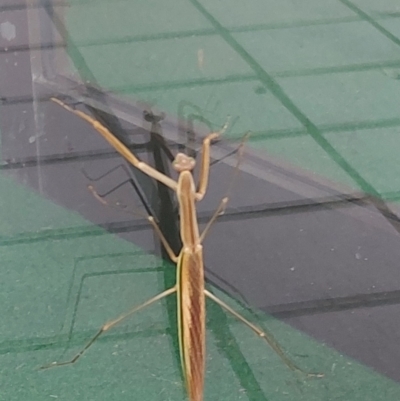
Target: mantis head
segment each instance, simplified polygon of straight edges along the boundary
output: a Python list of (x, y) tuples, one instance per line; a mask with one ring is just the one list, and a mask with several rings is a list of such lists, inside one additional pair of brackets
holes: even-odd
[(175, 158), (173, 162), (173, 168), (179, 173), (183, 171), (192, 171), (194, 168), (196, 163), (194, 158), (191, 157), (183, 153), (178, 153)]

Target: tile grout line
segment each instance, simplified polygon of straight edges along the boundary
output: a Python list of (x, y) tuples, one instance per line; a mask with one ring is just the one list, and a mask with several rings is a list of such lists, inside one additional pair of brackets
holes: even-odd
[(394, 35), (377, 22), (377, 21), (368, 15), (368, 14), (348, 0), (337, 0), (340, 2), (345, 6), (357, 14), (363, 20), (367, 22), (373, 26), (374, 27), (387, 38), (397, 45), (400, 46), (400, 39)]

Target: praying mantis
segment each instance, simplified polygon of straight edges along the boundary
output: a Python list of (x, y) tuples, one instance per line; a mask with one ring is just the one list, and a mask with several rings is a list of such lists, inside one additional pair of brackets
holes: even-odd
[[(176, 155), (172, 165), (179, 176), (177, 181), (141, 161), (118, 139), (104, 126), (92, 117), (81, 111), (70, 107), (58, 99), (52, 98), (54, 102), (88, 122), (97, 131), (132, 165), (150, 177), (162, 183), (175, 192), (179, 206), (181, 240), (183, 245), (179, 255), (175, 255), (160, 229), (153, 216), (147, 216), (148, 220), (155, 230), (171, 260), (177, 265), (176, 284), (138, 306), (121, 315), (116, 319), (106, 322), (77, 355), (69, 361), (55, 362), (42, 368), (65, 365), (75, 363), (96, 340), (99, 336), (138, 311), (176, 292), (177, 298), (178, 330), (181, 365), (188, 395), (189, 401), (203, 401), (205, 366), (205, 297), (209, 298), (248, 327), (268, 343), (289, 368), (296, 371), (305, 372), (289, 359), (272, 336), (249, 321), (205, 288), (203, 256), (203, 248), (202, 243), (211, 226), (218, 216), (223, 213), (228, 201), (228, 197), (224, 197), (201, 234), (199, 230), (196, 212), (196, 203), (202, 200), (206, 193), (208, 184), (210, 165), (210, 145), (227, 129), (227, 122), (220, 131), (209, 134), (203, 139), (199, 178), (197, 189), (192, 173), (196, 163), (194, 159), (181, 152)], [(306, 373), (307, 376), (324, 376), (317, 373)]]

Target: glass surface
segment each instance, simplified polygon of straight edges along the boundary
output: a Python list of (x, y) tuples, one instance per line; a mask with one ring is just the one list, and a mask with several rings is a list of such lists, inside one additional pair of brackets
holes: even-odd
[[(1, 131), (0, 216), (1, 267), (0, 272), (0, 400), (187, 400), (179, 359), (176, 302), (174, 294), (150, 306), (101, 336), (76, 364), (41, 370), (43, 365), (72, 358), (104, 323), (174, 285), (176, 272), (145, 216), (154, 215), (176, 254), (180, 249), (176, 195), (132, 167), (86, 122), (50, 100), (53, 96), (101, 121), (142, 160), (175, 179), (170, 156), (182, 150), (199, 157), (202, 140), (210, 130), (218, 130), (228, 119), (228, 129), (212, 148), (212, 163), (207, 194), (197, 205), (199, 223), (203, 229), (225, 195), (230, 197), (226, 213), (217, 219), (203, 243), (207, 288), (251, 321), (274, 335), (286, 352), (303, 370), (324, 373), (324, 378), (308, 378), (289, 369), (264, 341), (212, 301), (207, 301), (207, 349), (204, 400), (296, 401), (301, 400), (400, 400), (400, 310), (399, 237), (400, 61), (400, 6), (398, 0), (295, 0), (203, 1), (5, 0), (0, 4), (0, 127)], [(251, 132), (242, 152), (238, 151), (245, 132)]]

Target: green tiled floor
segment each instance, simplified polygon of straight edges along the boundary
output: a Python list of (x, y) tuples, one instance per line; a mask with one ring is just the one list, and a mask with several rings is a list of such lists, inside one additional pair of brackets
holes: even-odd
[(206, 18), (197, 12), (191, 4), (184, 0), (174, 0), (168, 3), (157, 0), (142, 1), (138, 4), (134, 4), (130, 1), (120, 0), (112, 3), (99, 1), (73, 1), (73, 5), (67, 14), (70, 33), (78, 42), (88, 45), (96, 43), (100, 45), (115, 40), (117, 43), (136, 36), (142, 37), (146, 35), (154, 37), (158, 36), (163, 37), (173, 33), (177, 34), (181, 31), (211, 30), (212, 26)]
[[(290, 131), (306, 128), (310, 122), (314, 126), (310, 141), (315, 140), (315, 133), (329, 129), (338, 130), (356, 126), (394, 125), (399, 117), (400, 83), (397, 72), (400, 68), (399, 7), (397, 1), (371, 2), (352, 2), (335, 0), (294, 2), (287, 0), (236, 2), (187, 1), (177, 0), (168, 3), (168, 8), (164, 3), (154, 0), (141, 6), (125, 1), (113, 3), (74, 2), (66, 14), (72, 43), (81, 53), (89, 69), (100, 85), (149, 102), (176, 115), (182, 101), (190, 101), (202, 110), (205, 117), (217, 125), (222, 123), (228, 113), (238, 120), (231, 132), (235, 136), (247, 130), (266, 133), (277, 130)], [(311, 147), (303, 147), (297, 161), (290, 158), (298, 151), (295, 142), (285, 142), (287, 161), (295, 164), (302, 159), (302, 168), (318, 171), (319, 162), (315, 152), (310, 152)], [(326, 176), (348, 183), (347, 171), (337, 174), (338, 167), (333, 159), (332, 170), (323, 169)], [(388, 171), (386, 188), (392, 192), (398, 190)], [(276, 147), (266, 141), (263, 147), (273, 153)], [(370, 166), (366, 160), (364, 168)], [(358, 174), (364, 176), (362, 169)]]
[(395, 188), (400, 188), (400, 167), (398, 161), (399, 151), (399, 128), (388, 127), (389, 128), (357, 130), (325, 134), (325, 136), (339, 153), (358, 171), (363, 172), (364, 178), (371, 183), (373, 183), (375, 188), (380, 195), (385, 197), (385, 193), (390, 193)]
[(306, 70), (307, 69), (340, 67), (357, 64), (394, 60), (398, 61), (398, 46), (388, 40), (373, 27), (365, 21), (357, 21), (323, 25), (314, 25), (301, 27), (274, 29), (269, 30), (234, 34), (233, 36), (251, 55), (266, 72)]
[[(141, 42), (104, 45), (100, 47), (94, 45), (83, 49), (83, 54), (86, 62), (90, 66), (97, 63), (102, 53), (121, 64), (121, 74), (116, 74), (110, 69), (101, 67), (92, 71), (99, 82), (107, 82), (110, 87), (120, 89), (131, 86), (140, 85), (150, 85), (167, 84), (171, 85), (177, 84), (181, 81), (209, 79), (223, 79), (227, 76), (252, 73), (250, 69), (237, 53), (218, 36), (207, 36), (201, 37), (189, 37), (173, 39), (164, 39)], [(207, 56), (203, 70), (198, 68), (198, 49), (202, 49)]]
[(400, 82), (392, 78), (381, 68), (367, 71), (324, 74), (313, 76), (280, 78), (276, 79), (287, 95), (317, 127), (326, 125), (363, 124), (367, 123), (374, 124), (387, 120), (400, 118), (397, 105), (400, 100)]

